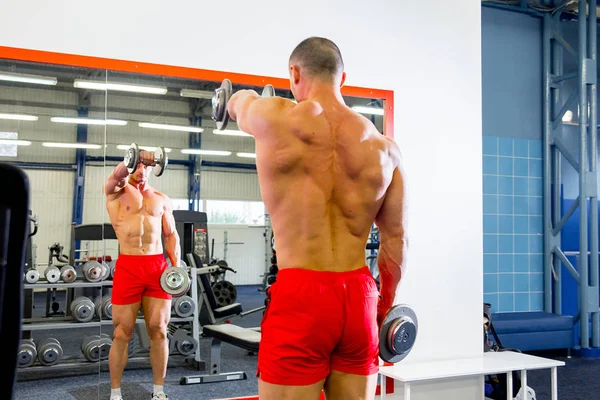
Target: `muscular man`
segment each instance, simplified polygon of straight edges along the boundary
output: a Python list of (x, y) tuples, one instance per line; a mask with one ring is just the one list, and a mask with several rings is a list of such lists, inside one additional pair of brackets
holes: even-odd
[[(405, 234), (405, 187), (399, 149), (394, 141), (380, 134), (369, 120), (351, 110), (345, 103), (340, 91), (346, 77), (339, 47), (329, 40), (315, 37), (302, 41), (292, 53), (289, 60), (291, 90), (298, 104), (280, 97), (262, 98), (254, 91), (238, 91), (229, 100), (228, 111), (241, 130), (254, 136), (256, 144), (256, 162), (262, 197), (270, 216), (277, 241), (278, 279), (268, 290), (267, 307), (263, 316), (257, 374), (259, 378), (259, 397), (263, 400), (318, 399), (323, 389), (328, 400), (374, 399), (378, 366), (378, 321), (394, 303), (405, 260), (407, 241)], [(381, 242), (378, 263), (380, 272), (381, 296), (365, 262), (365, 246), (373, 221), (379, 228)]]
[(150, 362), (153, 374), (154, 388), (152, 400), (167, 400), (167, 395), (162, 391), (167, 368), (168, 352), (167, 327), (171, 311), (171, 296), (160, 287), (160, 278), (167, 265), (163, 252), (161, 232), (164, 236), (165, 250), (172, 265), (179, 265), (180, 247), (169, 198), (151, 187), (148, 182), (154, 158), (153, 152), (140, 151), (140, 161), (135, 172), (130, 174), (122, 161), (109, 176), (105, 188), (108, 213), (118, 239), (120, 252), (113, 279), (112, 300), (112, 318), (114, 327), (113, 342), (109, 355), (109, 366), (111, 385), (111, 400), (122, 400), (120, 389), (121, 378), (128, 359), (128, 346), (133, 333), (137, 316), (141, 305), (150, 342)]

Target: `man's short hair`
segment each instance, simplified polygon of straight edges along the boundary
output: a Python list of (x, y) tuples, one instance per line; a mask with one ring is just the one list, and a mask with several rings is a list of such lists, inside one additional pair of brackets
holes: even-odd
[(344, 65), (341, 53), (337, 45), (332, 41), (328, 39), (320, 37), (309, 37), (296, 46), (291, 55), (289, 60), (290, 64), (297, 64), (307, 72), (310, 76), (321, 77), (329, 80), (334, 78), (341, 74), (344, 70)]

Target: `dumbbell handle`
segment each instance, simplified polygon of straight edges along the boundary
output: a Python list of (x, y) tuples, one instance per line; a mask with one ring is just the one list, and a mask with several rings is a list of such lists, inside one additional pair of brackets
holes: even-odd
[(140, 160), (144, 165), (153, 167), (157, 165), (158, 160), (154, 152), (147, 151), (143, 150), (140, 150)]

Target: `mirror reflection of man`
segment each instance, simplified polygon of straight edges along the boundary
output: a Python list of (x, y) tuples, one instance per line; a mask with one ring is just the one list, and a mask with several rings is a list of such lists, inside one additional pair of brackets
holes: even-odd
[(170, 317), (172, 296), (164, 291), (160, 284), (161, 274), (168, 266), (163, 254), (161, 232), (164, 237), (164, 248), (172, 265), (178, 265), (180, 258), (180, 246), (170, 201), (167, 196), (157, 191), (149, 185), (148, 179), (153, 167), (154, 153), (140, 150), (140, 161), (135, 171), (130, 174), (124, 163), (119, 163), (109, 176), (105, 185), (106, 203), (107, 210), (118, 240), (120, 253), (118, 257), (113, 279), (112, 300), (112, 317), (114, 329), (113, 340), (109, 355), (109, 368), (111, 384), (111, 400), (123, 400), (120, 388), (122, 376), (128, 360), (128, 347), (135, 328), (136, 320), (141, 305), (150, 342), (150, 363), (152, 368), (154, 385), (152, 400), (167, 400), (168, 396), (164, 392), (163, 387), (167, 369), (168, 353), (167, 327)]

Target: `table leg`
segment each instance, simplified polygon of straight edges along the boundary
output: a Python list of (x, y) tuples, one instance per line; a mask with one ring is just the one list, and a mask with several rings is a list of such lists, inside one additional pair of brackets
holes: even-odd
[(386, 383), (387, 377), (382, 375), (380, 375), (380, 398), (381, 400), (385, 400), (386, 398)]
[(552, 369), (551, 367), (551, 389), (552, 387), (551, 398), (552, 400), (556, 400), (558, 399), (557, 386), (557, 367), (553, 367)]
[(410, 400), (410, 383), (406, 382), (408, 383), (405, 383), (404, 392), (404, 400)]
[(527, 372), (526, 370), (522, 370), (521, 373), (521, 385), (523, 396), (523, 400), (528, 400), (527, 395)]
[(510, 372), (507, 372), (507, 400), (512, 400), (513, 398), (512, 394), (513, 390), (513, 382), (512, 371), (508, 371)]

